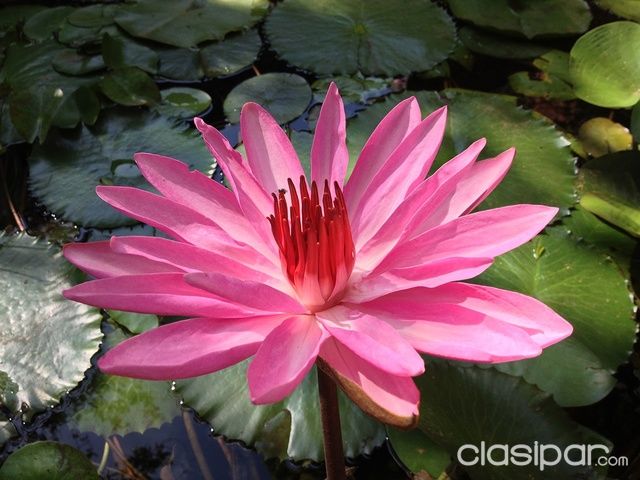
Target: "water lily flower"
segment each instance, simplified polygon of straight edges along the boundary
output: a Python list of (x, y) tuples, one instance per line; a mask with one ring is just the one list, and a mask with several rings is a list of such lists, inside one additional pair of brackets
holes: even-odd
[(477, 161), (486, 140), (480, 139), (427, 177), (444, 135), (447, 108), (441, 108), (423, 119), (415, 97), (400, 102), (379, 124), (363, 148), (349, 178), (344, 107), (336, 86), (331, 84), (321, 110), (311, 150), (311, 176), (307, 177), (288, 137), (266, 110), (251, 102), (242, 109), (240, 126), (247, 156), (237, 153), (221, 133), (198, 118), (195, 123), (230, 185), (229, 189), (174, 159), (150, 153), (135, 154), (138, 167), (158, 193), (122, 186), (98, 186), (97, 194), (114, 208), (165, 233), (169, 238), (133, 236), (64, 247), (65, 258), (96, 278), (65, 291), (66, 298), (98, 307), (144, 313), (190, 317), (142, 333), (114, 347), (98, 361), (102, 372), (151, 380), (172, 380), (212, 373), (251, 357), (247, 377), (251, 400), (257, 404), (276, 402), (291, 394), (315, 363), (331, 375), (342, 389), (368, 413), (385, 422), (406, 427), (416, 424), (420, 396), (412, 378), (424, 372), (424, 361), (419, 353), (473, 362), (504, 362), (537, 356), (546, 347), (569, 336), (573, 327), (539, 300), (514, 292), (461, 282), (485, 271), (496, 257), (527, 242), (553, 219), (558, 209), (540, 205), (516, 205), (470, 213), (504, 178), (514, 156), (513, 148), (493, 158)]

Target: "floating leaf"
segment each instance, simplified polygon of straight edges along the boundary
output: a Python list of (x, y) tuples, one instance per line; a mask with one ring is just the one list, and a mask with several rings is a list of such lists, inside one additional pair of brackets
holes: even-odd
[(455, 27), (445, 11), (430, 1), (414, 0), (405, 0), (400, 7), (396, 3), (383, 0), (355, 0), (347, 2), (339, 0), (325, 0), (310, 2), (303, 0), (288, 0), (278, 6), (266, 21), (266, 32), (273, 49), (291, 64), (308, 69), (320, 74), (338, 74), (351, 75), (359, 71), (368, 75), (382, 74), (389, 76), (427, 70), (447, 58), (455, 46)]
[(74, 9), (68, 6), (59, 6), (61, 7), (45, 8), (29, 18), (23, 27), (23, 31), (26, 36), (32, 40), (37, 41), (45, 40), (51, 37), (53, 33), (58, 31), (64, 23), (69, 15)]
[(508, 59), (527, 59), (536, 57), (541, 55), (549, 50), (549, 48), (539, 44), (502, 35), (467, 26), (463, 26), (459, 31), (459, 37), (464, 46), (471, 51), (479, 54), (497, 58)]
[(540, 74), (536, 74), (535, 79), (530, 78), (529, 72), (517, 72), (509, 77), (509, 84), (514, 91), (527, 96), (542, 97), (550, 99), (565, 100), (570, 100), (576, 98), (571, 81), (569, 70), (569, 54), (558, 50), (554, 50), (546, 53), (533, 61), (534, 66), (540, 70)]
[(59, 42), (74, 48), (78, 48), (83, 47), (88, 44), (98, 44), (104, 33), (103, 27), (81, 27), (73, 25), (67, 21), (62, 26), (57, 36)]
[(110, 68), (115, 69), (126, 67), (137, 67), (151, 74), (155, 74), (158, 70), (159, 56), (155, 51), (128, 38), (120, 36), (116, 37), (107, 34), (103, 37), (102, 44), (102, 54), (104, 61)]
[[(114, 434), (123, 435), (134, 432), (142, 433), (149, 428), (159, 428), (163, 423), (170, 422), (180, 413), (177, 401), (171, 390), (170, 382), (163, 381), (148, 381), (98, 373), (93, 379), (87, 391), (76, 400), (68, 412), (72, 427), (83, 432), (93, 432), (106, 438)], [(107, 334), (106, 342), (111, 347), (127, 339), (120, 329)], [(157, 316), (147, 315), (143, 317), (154, 317), (157, 327)]]
[(57, 251), (46, 243), (24, 235), (14, 236), (0, 236), (0, 289), (4, 292), (0, 300), (0, 316), (3, 320), (3, 327), (0, 331), (0, 366), (19, 387), (18, 391), (8, 399), (2, 401), (15, 413), (24, 403), (27, 407), (25, 413), (28, 417), (57, 403), (60, 397), (82, 380), (84, 373), (90, 366), (90, 359), (97, 350), (102, 336), (100, 329), (101, 317), (97, 310), (81, 304), (64, 300), (60, 291), (73, 285), (70, 279), (72, 270)]
[(256, 102), (268, 110), (280, 124), (285, 123), (294, 119), (303, 113), (311, 101), (312, 91), (305, 79), (297, 75), (288, 73), (269, 73), (253, 77), (241, 83), (230, 92), (224, 102), (224, 111), (229, 123), (239, 123), (241, 107), (247, 102)]
[(206, 76), (211, 77), (227, 76), (235, 73), (252, 64), (255, 60), (262, 45), (261, 40), (256, 29), (251, 29), (246, 32), (229, 37), (222, 41), (208, 45), (200, 50), (200, 56)]
[[(626, 279), (616, 264), (598, 249), (592, 248), (565, 235), (540, 235), (530, 242), (497, 258), (493, 266), (478, 278), (478, 282), (500, 288), (517, 291), (537, 298), (552, 308), (570, 322), (575, 329), (570, 342), (563, 342), (546, 350), (541, 357), (525, 361), (525, 365), (546, 371), (546, 376), (538, 370), (536, 374), (541, 381), (540, 386), (554, 395), (559, 403), (577, 405), (591, 404), (594, 397), (602, 397), (613, 384), (607, 385), (603, 370), (613, 373), (618, 366), (626, 361), (634, 342), (636, 325), (633, 320), (635, 307)], [(561, 363), (563, 368), (556, 368)]]
[(570, 216), (563, 218), (563, 225), (571, 235), (579, 240), (584, 241), (594, 246), (614, 258), (623, 271), (628, 272), (632, 255), (636, 246), (636, 240), (632, 237), (606, 223), (579, 205), (572, 211)]
[[(501, 373), (493, 369), (485, 369), (435, 360), (429, 361), (425, 374), (416, 379), (423, 398), (420, 407), (420, 428), (452, 455), (456, 455), (459, 447), (470, 444), (480, 448), (481, 442), (488, 447), (494, 445), (527, 445), (532, 451), (536, 446), (544, 444), (556, 446), (563, 450), (571, 445), (604, 445), (610, 448), (610, 442), (576, 423), (543, 392), (519, 378)], [(464, 468), (474, 480), (509, 480), (552, 479), (575, 480), (596, 477), (593, 465), (573, 466), (561, 461), (558, 465), (546, 465), (542, 473), (537, 462), (522, 463), (508, 462), (495, 468), (489, 463), (480, 462)], [(467, 450), (462, 452), (462, 458), (469, 462), (475, 458), (475, 452)], [(503, 451), (494, 452), (494, 458), (501, 460)]]
[(10, 29), (18, 24), (23, 23), (42, 10), (46, 9), (46, 7), (41, 5), (14, 5), (10, 6), (7, 6), (0, 8), (0, 32), (2, 32)]
[(134, 67), (124, 67), (115, 70), (101, 80), (100, 87), (103, 93), (111, 100), (119, 104), (128, 106), (153, 105), (160, 101), (160, 93), (155, 83), (146, 73), (139, 69)]
[(478, 26), (513, 33), (521, 34), (529, 38), (545, 35), (569, 35), (584, 32), (588, 28), (592, 18), (589, 6), (584, 0), (543, 0), (516, 2), (509, 0), (449, 0), (449, 6), (456, 17), (473, 23)]
[(51, 441), (38, 441), (24, 446), (9, 456), (0, 469), (0, 480), (12, 480), (16, 479), (33, 480), (41, 479), (54, 480), (99, 480), (99, 476), (93, 464), (83, 453), (71, 446)]
[(27, 88), (12, 92), (9, 97), (11, 120), (15, 128), (23, 138), (32, 143), (38, 138), (41, 144), (45, 139), (56, 115), (70, 93), (66, 93), (60, 88), (35, 85)]
[(113, 23), (113, 17), (116, 11), (116, 5), (109, 5), (97, 4), (95, 5), (91, 5), (81, 8), (75, 9), (73, 13), (68, 18), (68, 22), (73, 25), (86, 28), (107, 26)]
[(581, 168), (579, 177), (581, 189), (581, 198), (580, 203), (584, 208), (636, 236), (640, 237), (640, 154), (635, 150), (634, 152), (622, 152), (606, 155), (590, 161)]
[[(213, 374), (177, 382), (177, 390), (187, 405), (191, 407), (214, 428), (215, 433), (253, 445), (266, 457), (292, 458), (298, 460), (308, 459), (319, 461), (322, 457), (322, 438), (315, 366), (291, 395), (281, 402), (267, 405), (254, 405), (250, 401), (246, 377), (247, 360), (239, 364)], [(361, 411), (340, 392), (339, 397), (343, 439), (346, 457), (352, 457), (369, 452), (384, 441), (384, 428)]]
[(95, 193), (95, 186), (101, 184), (113, 184), (149, 188), (132, 161), (133, 153), (141, 151), (158, 153), (181, 159), (194, 168), (207, 172), (211, 171), (212, 159), (203, 142), (195, 132), (164, 117), (141, 111), (115, 108), (103, 111), (94, 127), (65, 132), (58, 132), (50, 137), (43, 146), (34, 148), (30, 160), (30, 179), (32, 191), (50, 210), (60, 217), (81, 225), (102, 228), (110, 228), (137, 223), (132, 219), (128, 218), (114, 210), (98, 198)]
[(150, 329), (159, 326), (159, 320), (157, 315), (128, 312), (113, 310), (109, 310), (108, 313), (111, 319), (121, 326), (125, 327), (130, 333), (138, 334)]
[(190, 47), (206, 40), (220, 40), (228, 33), (251, 25), (257, 22), (266, 11), (268, 0), (209, 0), (202, 2), (191, 0), (176, 0), (168, 3), (163, 0), (139, 0), (134, 4), (120, 8), (115, 17), (117, 24), (131, 35), (179, 47)]
[(601, 8), (606, 9), (618, 16), (640, 22), (640, 3), (636, 0), (594, 0), (596, 4)]
[(583, 100), (599, 106), (616, 108), (621, 107), (629, 107), (640, 101), (640, 59), (632, 53), (640, 49), (640, 25), (633, 22), (624, 21), (605, 24), (596, 28), (579, 38), (572, 48), (570, 55), (570, 72), (576, 95)]
[(0, 153), (2, 153), (2, 147), (22, 142), (23, 139), (14, 127), (10, 117), (10, 112), (9, 103), (0, 97)]
[(594, 157), (598, 157), (607, 154), (627, 150), (631, 150), (633, 139), (628, 129), (622, 125), (607, 118), (603, 117), (596, 117), (588, 120), (579, 127), (578, 138), (585, 152)]
[(185, 81), (198, 81), (205, 75), (200, 61), (199, 50), (195, 49), (188, 49), (163, 47), (154, 49), (159, 57), (158, 75), (169, 79)]
[(451, 461), (449, 453), (439, 445), (432, 441), (425, 433), (418, 429), (405, 431), (389, 427), (387, 429), (388, 436), (395, 454), (402, 464), (408, 469), (415, 474), (414, 478), (417, 480), (421, 478), (420, 472), (426, 472), (433, 479), (439, 478)]
[(370, 99), (379, 97), (387, 94), (390, 90), (391, 79), (386, 79), (375, 77), (365, 77), (361, 74), (357, 74), (350, 77), (345, 76), (326, 78), (316, 80), (312, 85), (315, 97), (321, 102), (324, 98), (331, 82), (335, 82), (339, 89), (341, 96), (345, 102), (358, 103), (365, 103)]
[(101, 55), (93, 55), (91, 56), (78, 53), (75, 49), (66, 49), (57, 53), (53, 59), (53, 67), (59, 72), (63, 74), (76, 75), (82, 75), (95, 72), (105, 68), (105, 63)]
[[(408, 92), (402, 95), (392, 95), (385, 102), (377, 103), (358, 114), (356, 118), (349, 121), (347, 137), (352, 167), (367, 138), (380, 120), (397, 102), (411, 94), (415, 94), (424, 113), (428, 113), (445, 104), (449, 106), (449, 115), (447, 133), (436, 162), (436, 166), (449, 159), (479, 138), (486, 137), (487, 144), (481, 158), (494, 156), (511, 147), (516, 147), (517, 154), (509, 173), (494, 192), (485, 201), (483, 205), (489, 208), (519, 203), (539, 203), (567, 207), (575, 204), (574, 177), (574, 161), (568, 146), (568, 142), (547, 119), (517, 106), (516, 97), (461, 90), (448, 89), (441, 92)], [(539, 181), (543, 174), (545, 181)]]
[(186, 87), (174, 87), (165, 89), (160, 92), (162, 100), (155, 108), (159, 113), (166, 116), (178, 118), (192, 119), (196, 115), (201, 114), (210, 108), (212, 100), (208, 93), (202, 90)]

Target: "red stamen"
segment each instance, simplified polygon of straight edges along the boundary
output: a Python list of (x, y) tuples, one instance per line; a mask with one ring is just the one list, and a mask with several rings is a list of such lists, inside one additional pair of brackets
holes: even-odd
[(334, 182), (335, 198), (331, 195), (328, 181), (324, 182), (322, 197), (320, 197), (316, 181), (312, 182), (310, 193), (304, 177), (300, 177), (300, 197), (292, 180), (288, 179), (290, 203), (289, 207), (283, 189), (274, 195), (274, 214), (269, 217), (274, 237), (280, 252), (283, 270), (303, 301), (311, 311), (317, 311), (335, 303), (345, 286), (354, 265), (355, 253), (344, 197), (338, 184)]

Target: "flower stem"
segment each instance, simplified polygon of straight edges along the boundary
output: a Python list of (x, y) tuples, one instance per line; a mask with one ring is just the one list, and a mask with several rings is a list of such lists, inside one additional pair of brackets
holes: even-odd
[(326, 480), (345, 480), (345, 466), (341, 430), (339, 408), (336, 384), (331, 377), (324, 372), (321, 368), (317, 368), (319, 397), (323, 435), (324, 451), (326, 471)]

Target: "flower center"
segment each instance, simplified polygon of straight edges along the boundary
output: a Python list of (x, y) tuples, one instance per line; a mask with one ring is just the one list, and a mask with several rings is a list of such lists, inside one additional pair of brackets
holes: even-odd
[(283, 271), (296, 291), (302, 303), (312, 312), (323, 310), (337, 303), (341, 297), (353, 268), (355, 260), (355, 249), (343, 194), (337, 182), (334, 184), (335, 196), (333, 199), (326, 179), (321, 199), (315, 180), (311, 185), (311, 193), (309, 193), (305, 176), (300, 176), (300, 197), (292, 180), (288, 178), (289, 194), (291, 206), (288, 206), (284, 189), (273, 195), (274, 203), (274, 214), (269, 217), (274, 237), (279, 248)]

